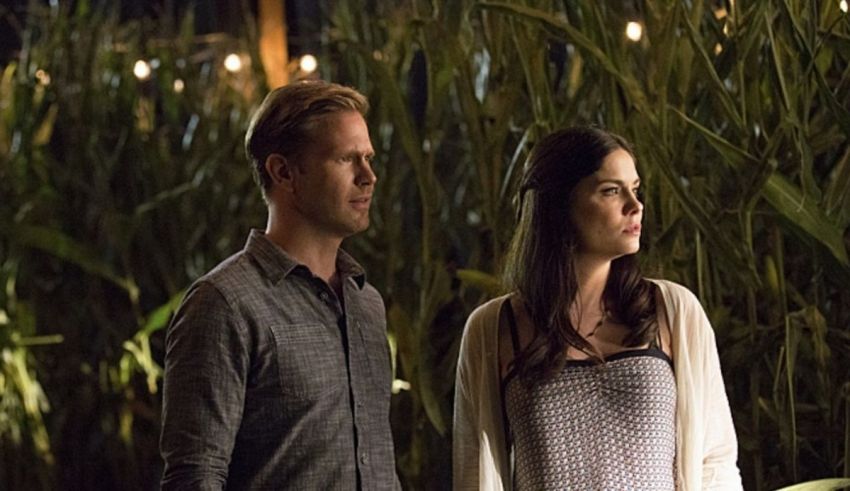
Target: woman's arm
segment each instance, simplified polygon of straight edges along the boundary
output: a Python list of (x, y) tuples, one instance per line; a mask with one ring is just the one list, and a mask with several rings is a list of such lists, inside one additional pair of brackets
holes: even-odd
[(703, 309), (699, 306), (699, 312), (707, 327), (704, 331), (705, 380), (707, 385), (704, 389), (704, 415), (706, 422), (703, 463), (703, 489), (716, 489), (721, 490), (742, 489), (741, 477), (737, 464), (738, 446), (736, 434), (725, 388), (714, 333)]
[(466, 324), (460, 347), (456, 376), (453, 435), (453, 490), (491, 490), (498, 491), (509, 488), (510, 480), (502, 478), (510, 473), (505, 440), (501, 408), (499, 366), (497, 342), (498, 313), (502, 304), (503, 297), (483, 304), (471, 314)]
[(478, 375), (480, 367), (475, 360), (480, 357), (480, 342), (476, 335), (476, 330), (472, 325), (475, 319), (471, 316), (467, 321), (461, 341), (457, 366), (455, 389), (453, 430), (453, 490), (475, 490), (479, 488), (478, 464), (480, 451), (478, 437), (478, 399), (474, 392), (474, 381), (480, 378)]

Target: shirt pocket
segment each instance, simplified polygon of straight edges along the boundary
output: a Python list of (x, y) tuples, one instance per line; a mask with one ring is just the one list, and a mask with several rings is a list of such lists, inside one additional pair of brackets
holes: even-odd
[(325, 325), (316, 323), (303, 324), (275, 325), (271, 327), (274, 338), (281, 390), (286, 398), (313, 402), (340, 391), (347, 386), (347, 378), (346, 363), (340, 336)]
[(390, 394), (392, 383), (392, 363), (388, 340), (385, 333), (380, 329), (374, 328), (370, 328), (362, 323), (358, 323), (358, 330), (361, 336), (366, 350), (370, 368), (373, 379), (377, 382), (377, 388), (383, 393)]

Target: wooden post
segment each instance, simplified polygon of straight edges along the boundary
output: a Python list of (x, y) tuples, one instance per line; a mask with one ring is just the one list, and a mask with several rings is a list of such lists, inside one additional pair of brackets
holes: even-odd
[(285, 0), (258, 0), (258, 13), (260, 36), (259, 45), (260, 57), (266, 74), (268, 87), (272, 89), (285, 85), (289, 82), (287, 32), (285, 18)]

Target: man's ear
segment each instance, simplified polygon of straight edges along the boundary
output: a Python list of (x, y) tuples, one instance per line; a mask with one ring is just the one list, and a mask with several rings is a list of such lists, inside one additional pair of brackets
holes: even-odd
[(293, 191), (293, 178), (297, 170), (293, 162), (282, 155), (277, 153), (272, 153), (267, 158), (264, 165), (273, 187), (283, 187), (284, 190)]

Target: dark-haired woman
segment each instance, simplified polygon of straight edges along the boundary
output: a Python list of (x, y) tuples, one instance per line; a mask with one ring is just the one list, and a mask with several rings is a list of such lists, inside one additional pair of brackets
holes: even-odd
[(629, 145), (620, 137), (597, 128), (572, 128), (553, 133), (537, 143), (526, 167), (519, 193), (520, 219), (505, 267), (505, 277), (511, 293), (480, 306), (469, 318), (463, 335), (457, 372), (454, 425), (454, 489), (502, 489), (537, 490), (560, 489), (629, 489), (654, 490), (741, 489), (736, 437), (724, 387), (712, 328), (696, 297), (686, 288), (668, 281), (646, 279), (640, 275), (635, 256), (639, 249), (643, 207), (639, 193), (640, 181)]

